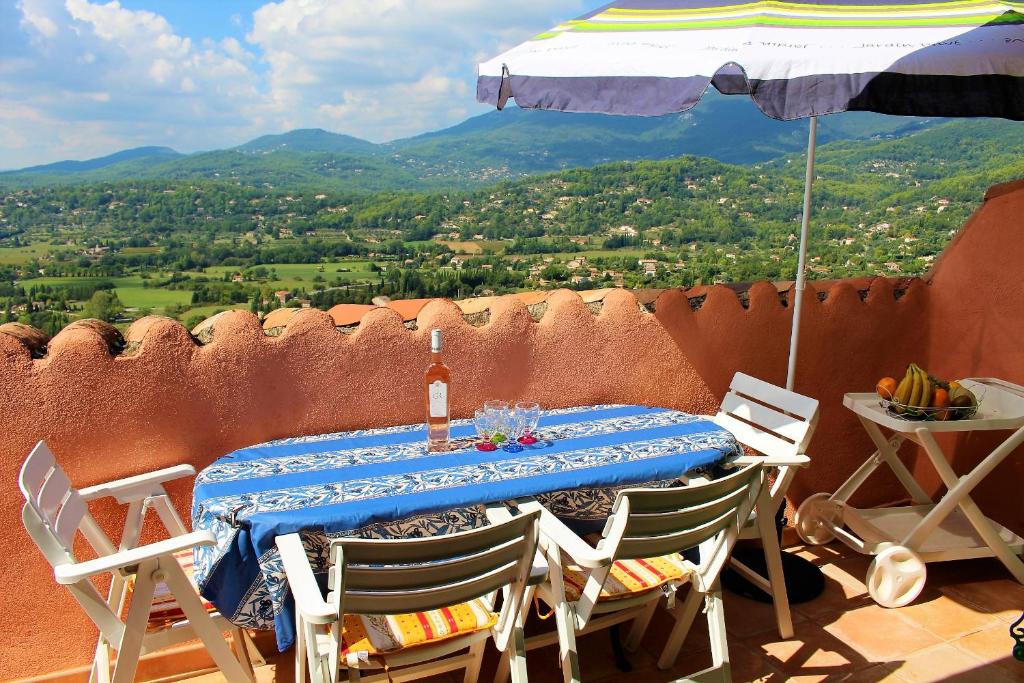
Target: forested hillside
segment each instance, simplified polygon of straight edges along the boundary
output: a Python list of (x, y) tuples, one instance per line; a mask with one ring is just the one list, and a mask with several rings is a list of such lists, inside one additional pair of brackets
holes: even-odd
[[(732, 165), (702, 157), (611, 164), (504, 182), (486, 188), (426, 193), (336, 191), (300, 182), (286, 188), (226, 180), (134, 180), (0, 192), (0, 320), (23, 320), (53, 331), (78, 315), (127, 321), (153, 311), (178, 316), (191, 323), (227, 306), (243, 306), (258, 311), (281, 305), (329, 306), (341, 302), (365, 302), (378, 293), (401, 298), (432, 296), (459, 297), (545, 287), (659, 287), (794, 277), (804, 168), (801, 154), (749, 165)], [(1008, 135), (1002, 122), (968, 121), (934, 127), (908, 137), (867, 143), (836, 142), (820, 147), (812, 217), (810, 277), (831, 278), (874, 274), (911, 275), (923, 273), (993, 184), (1024, 177), (1024, 136)], [(242, 157), (273, 156), (281, 152), (234, 152)]]

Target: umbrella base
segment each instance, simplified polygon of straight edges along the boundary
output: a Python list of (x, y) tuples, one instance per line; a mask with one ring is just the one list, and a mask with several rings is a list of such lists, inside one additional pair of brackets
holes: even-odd
[[(818, 567), (804, 558), (783, 552), (781, 556), (788, 597), (791, 604), (807, 602), (819, 596), (824, 590), (824, 575)], [(731, 592), (759, 602), (772, 603), (772, 597), (734, 570), (727, 568), (721, 574), (722, 586)], [(735, 547), (731, 556), (762, 576), (767, 576), (767, 569), (763, 552), (757, 546)]]

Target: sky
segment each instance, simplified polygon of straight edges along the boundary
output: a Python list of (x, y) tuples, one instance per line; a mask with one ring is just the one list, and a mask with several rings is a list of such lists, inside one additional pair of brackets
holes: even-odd
[(443, 128), (489, 109), (475, 102), (475, 65), (562, 21), (604, 4), (593, 0), (280, 0), (271, 3), (250, 0), (0, 0), (0, 170), (70, 159), (86, 159), (144, 145), (168, 146), (182, 152), (231, 147), (263, 134), (316, 127), (380, 142)]

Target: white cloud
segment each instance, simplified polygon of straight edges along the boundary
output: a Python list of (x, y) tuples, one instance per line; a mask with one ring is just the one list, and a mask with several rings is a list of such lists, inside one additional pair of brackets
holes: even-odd
[(244, 25), (251, 27), (244, 44), (235, 38), (192, 37), (155, 12), (129, 9), (115, 0), (20, 0), (12, 7), (0, 7), (0, 39), (11, 33), (6, 46), (0, 44), (0, 103), (39, 114), (25, 119), (18, 130), (38, 140), (18, 148), (5, 135), (0, 143), (0, 167), (93, 155), (99, 140), (112, 143), (102, 154), (132, 145), (165, 144), (186, 151), (230, 145), (259, 134), (299, 127), (321, 127), (374, 140), (394, 139), (450, 125), (484, 109), (474, 103), (476, 63), (598, 2), (591, 0), (526, 0), (500, 4), (485, 0), (285, 0), (263, 4), (249, 17), (231, 17), (229, 31)]
[(282, 0), (264, 5), (254, 13), (249, 40), (259, 48), (270, 67), (271, 115), (291, 119), (297, 110), (315, 113), (308, 125), (343, 127), (348, 132), (377, 140), (405, 136), (455, 123), (474, 110), (475, 66), (483, 56), (492, 54), (583, 10), (581, 0), (522, 0), (501, 5), (483, 0)]

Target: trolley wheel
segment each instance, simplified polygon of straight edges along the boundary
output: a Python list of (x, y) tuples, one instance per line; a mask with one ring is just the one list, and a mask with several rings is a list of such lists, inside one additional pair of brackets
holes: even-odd
[(837, 523), (836, 514), (837, 506), (829, 502), (830, 494), (824, 493), (817, 493), (804, 500), (797, 510), (794, 523), (797, 534), (806, 545), (823, 545), (834, 539), (834, 535), (824, 523), (826, 520), (833, 523)]
[(879, 605), (889, 608), (897, 608), (907, 605), (917, 598), (923, 589), (926, 578), (926, 565), (917, 554), (904, 546), (890, 545), (878, 553), (868, 568), (866, 579), (868, 593)]

